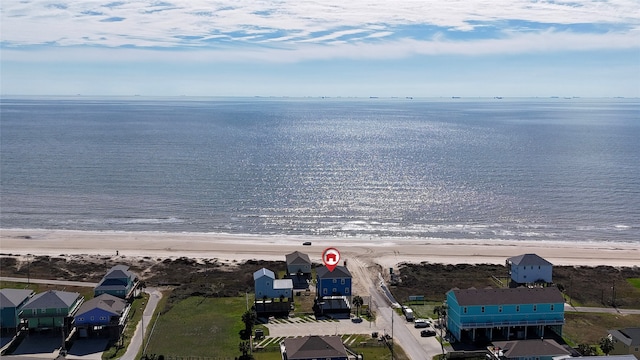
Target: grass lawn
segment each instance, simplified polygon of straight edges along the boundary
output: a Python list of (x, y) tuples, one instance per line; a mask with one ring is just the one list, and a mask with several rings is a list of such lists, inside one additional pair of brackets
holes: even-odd
[(177, 303), (167, 312), (159, 316), (156, 327), (149, 341), (147, 353), (168, 356), (177, 356), (233, 358), (241, 355), (238, 346), (240, 342), (239, 332), (245, 327), (240, 318), (246, 309), (245, 297), (217, 298), (190, 297)]
[(640, 289), (640, 278), (627, 278), (627, 282), (637, 289)]
[(632, 327), (636, 327), (640, 322), (640, 315), (626, 315), (624, 316), (615, 314), (595, 313), (565, 313), (565, 325), (563, 328), (564, 337), (576, 345), (583, 343), (590, 344), (597, 344), (601, 338), (607, 336), (607, 330), (619, 328)]

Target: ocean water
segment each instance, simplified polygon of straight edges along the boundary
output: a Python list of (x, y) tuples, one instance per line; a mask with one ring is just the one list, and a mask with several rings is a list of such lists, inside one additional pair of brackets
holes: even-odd
[(633, 99), (371, 99), (159, 98), (3, 98), (0, 102), (0, 227), (23, 228), (301, 235), (374, 239), (393, 237), (453, 239), (484, 239), (640, 242), (640, 101)]

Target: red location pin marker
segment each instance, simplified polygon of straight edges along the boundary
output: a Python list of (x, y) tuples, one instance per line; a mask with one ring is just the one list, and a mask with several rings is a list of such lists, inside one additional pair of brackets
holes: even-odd
[(330, 272), (332, 272), (338, 264), (340, 259), (340, 254), (338, 250), (334, 248), (326, 248), (322, 254), (322, 258), (325, 265)]

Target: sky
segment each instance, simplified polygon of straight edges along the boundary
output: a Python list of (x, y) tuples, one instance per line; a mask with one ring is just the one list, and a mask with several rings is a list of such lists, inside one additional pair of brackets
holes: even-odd
[(557, 96), (604, 97), (640, 97), (640, 0), (271, 0), (103, 1), (3, 0), (0, 5), (0, 95), (13, 95), (274, 96), (439, 97), (536, 97)]

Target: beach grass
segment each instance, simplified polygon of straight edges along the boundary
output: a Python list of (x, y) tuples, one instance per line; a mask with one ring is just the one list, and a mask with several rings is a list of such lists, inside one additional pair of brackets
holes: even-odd
[(607, 330), (620, 328), (635, 327), (640, 323), (640, 315), (626, 315), (602, 313), (565, 313), (565, 324), (563, 328), (563, 335), (569, 342), (577, 345), (582, 343), (591, 344), (597, 344), (599, 340), (608, 334)]

